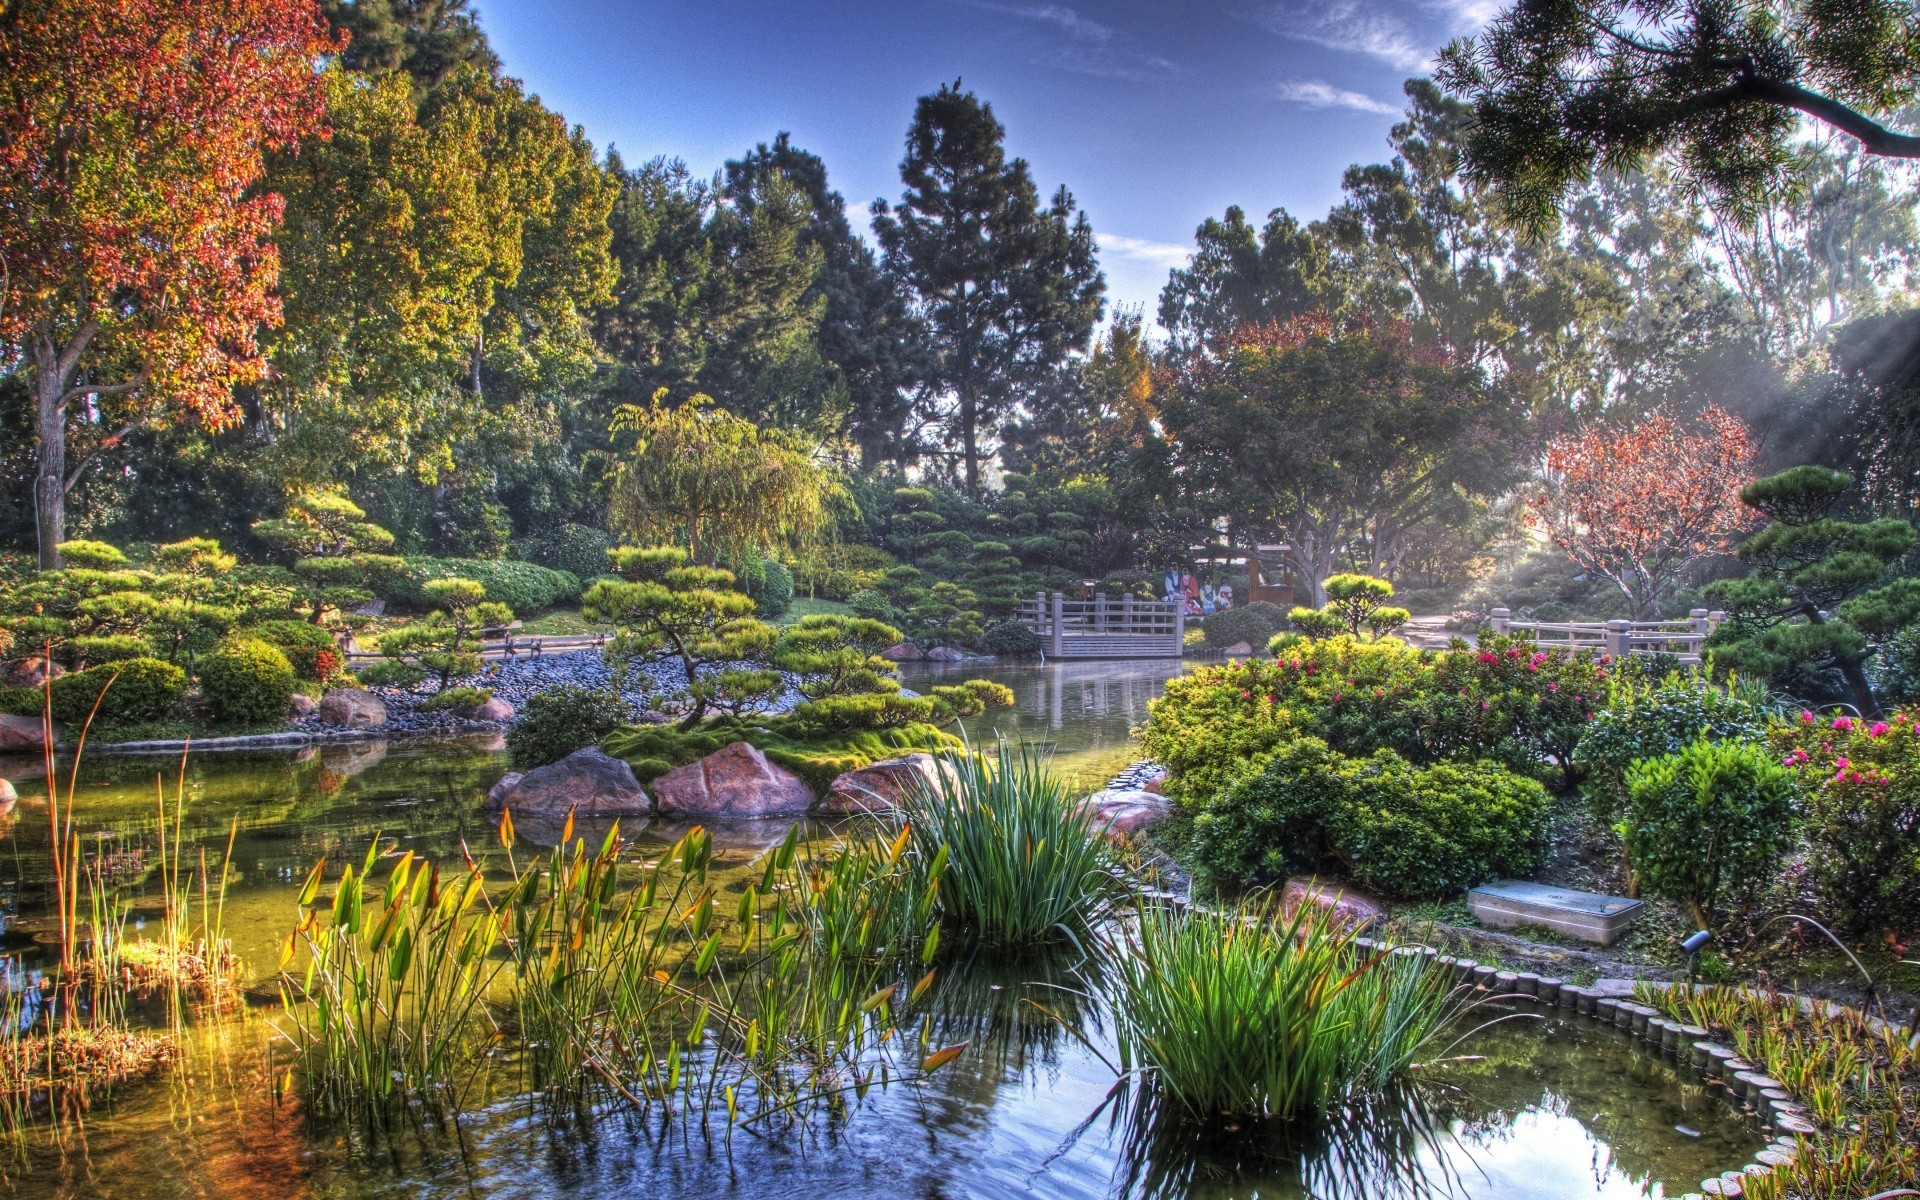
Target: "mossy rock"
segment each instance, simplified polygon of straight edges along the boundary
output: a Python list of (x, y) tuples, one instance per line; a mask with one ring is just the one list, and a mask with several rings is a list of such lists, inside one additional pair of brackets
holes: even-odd
[(957, 750), (965, 746), (959, 738), (928, 724), (912, 724), (893, 728), (809, 737), (791, 735), (780, 717), (758, 724), (723, 717), (684, 732), (672, 726), (632, 726), (608, 735), (603, 744), (607, 752), (626, 761), (644, 784), (677, 767), (692, 763), (734, 742), (747, 741), (765, 754), (768, 759), (800, 776), (819, 795), (824, 795), (840, 774), (915, 752)]

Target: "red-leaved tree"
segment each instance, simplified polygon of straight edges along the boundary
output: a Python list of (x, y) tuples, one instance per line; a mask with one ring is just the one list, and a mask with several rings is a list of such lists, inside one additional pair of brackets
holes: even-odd
[(1689, 421), (1658, 412), (1629, 426), (1605, 427), (1556, 439), (1548, 446), (1546, 478), (1528, 505), (1530, 518), (1581, 567), (1612, 580), (1628, 600), (1634, 620), (1656, 620), (1661, 600), (1691, 565), (1703, 558), (1725, 552), (1753, 519), (1738, 494), (1751, 477), (1753, 450), (1746, 426), (1724, 410), (1711, 407)]
[(64, 500), (92, 455), (68, 467), (70, 423), (94, 451), (144, 423), (183, 416), (217, 427), (233, 419), (232, 386), (259, 378), (266, 367), (255, 334), (278, 319), (277, 260), (270, 235), (282, 212), (279, 197), (257, 190), (265, 153), (321, 131), (325, 108), (315, 57), (336, 47), (313, 0), (18, 0), (0, 7), (0, 344), (28, 369), (37, 403), (38, 463), (34, 485), (41, 565), (55, 567), (65, 532)]

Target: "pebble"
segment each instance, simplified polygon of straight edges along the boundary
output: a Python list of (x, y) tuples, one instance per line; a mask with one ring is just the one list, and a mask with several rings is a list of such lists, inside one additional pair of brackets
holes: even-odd
[(1106, 786), (1107, 790), (1139, 790), (1152, 781), (1165, 778), (1168, 774), (1168, 769), (1149, 760), (1141, 760), (1130, 765), (1115, 776)]

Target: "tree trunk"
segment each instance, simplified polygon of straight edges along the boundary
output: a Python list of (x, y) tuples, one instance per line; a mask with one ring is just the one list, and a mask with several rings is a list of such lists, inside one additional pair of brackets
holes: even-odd
[(979, 459), (976, 428), (978, 417), (977, 405), (971, 391), (963, 388), (960, 397), (960, 415), (964, 454), (965, 485), (969, 494), (978, 496), (979, 491)]
[(38, 540), (38, 561), (42, 570), (56, 570), (62, 565), (58, 547), (67, 539), (64, 515), (66, 438), (64, 406), (60, 403), (66, 384), (57, 356), (49, 342), (36, 337), (34, 354), (39, 450), (34, 494)]

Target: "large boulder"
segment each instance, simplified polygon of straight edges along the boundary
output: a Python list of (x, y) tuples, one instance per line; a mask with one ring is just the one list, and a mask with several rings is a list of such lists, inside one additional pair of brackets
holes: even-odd
[(0, 754), (13, 753), (38, 753), (46, 749), (43, 726), (40, 718), (0, 713)]
[(732, 743), (696, 762), (668, 771), (652, 783), (661, 817), (700, 817), (716, 821), (804, 815), (814, 804), (814, 794), (800, 777), (769, 761), (761, 751), (744, 741)]
[(909, 643), (902, 642), (881, 651), (880, 657), (895, 662), (920, 661), (926, 658), (925, 654), (917, 647)]
[(516, 711), (513, 705), (507, 701), (498, 697), (492, 697), (482, 704), (475, 707), (466, 715), (471, 719), (490, 722), (502, 723), (510, 721), (515, 717)]
[(1242, 659), (1250, 657), (1254, 652), (1252, 645), (1246, 641), (1242, 640), (1225, 648), (1223, 652), (1228, 658)]
[(349, 728), (377, 728), (385, 725), (388, 718), (386, 707), (379, 697), (369, 691), (359, 688), (335, 688), (326, 692), (319, 705), (318, 713), (322, 723)]
[(904, 809), (919, 787), (937, 785), (941, 779), (938, 761), (930, 753), (914, 753), (902, 757), (874, 762), (869, 766), (843, 773), (834, 780), (814, 811), (823, 815), (887, 814)]
[(1109, 840), (1117, 843), (1127, 841), (1171, 813), (1171, 802), (1164, 796), (1143, 790), (1107, 789), (1092, 794), (1080, 803), (1080, 810), (1091, 814), (1094, 829), (1106, 834)]
[(969, 657), (965, 652), (956, 648), (943, 646), (932, 648), (926, 652), (925, 657), (928, 661), (951, 663), (958, 663), (967, 661)]
[(506, 775), (487, 796), (490, 808), (509, 807), (515, 814), (560, 817), (573, 810), (580, 818), (648, 815), (652, 807), (647, 794), (626, 762), (611, 756), (596, 747), (586, 747), (557, 762), (537, 768), (519, 776)]
[(65, 667), (40, 655), (34, 655), (21, 660), (12, 666), (7, 675), (6, 685), (17, 688), (39, 688), (50, 678), (57, 678), (67, 673)]
[(1382, 901), (1349, 883), (1338, 881), (1328, 881), (1311, 876), (1288, 878), (1283, 887), (1281, 896), (1282, 912), (1290, 921), (1302, 904), (1309, 904), (1324, 911), (1334, 922), (1358, 930), (1384, 918), (1387, 909)]

